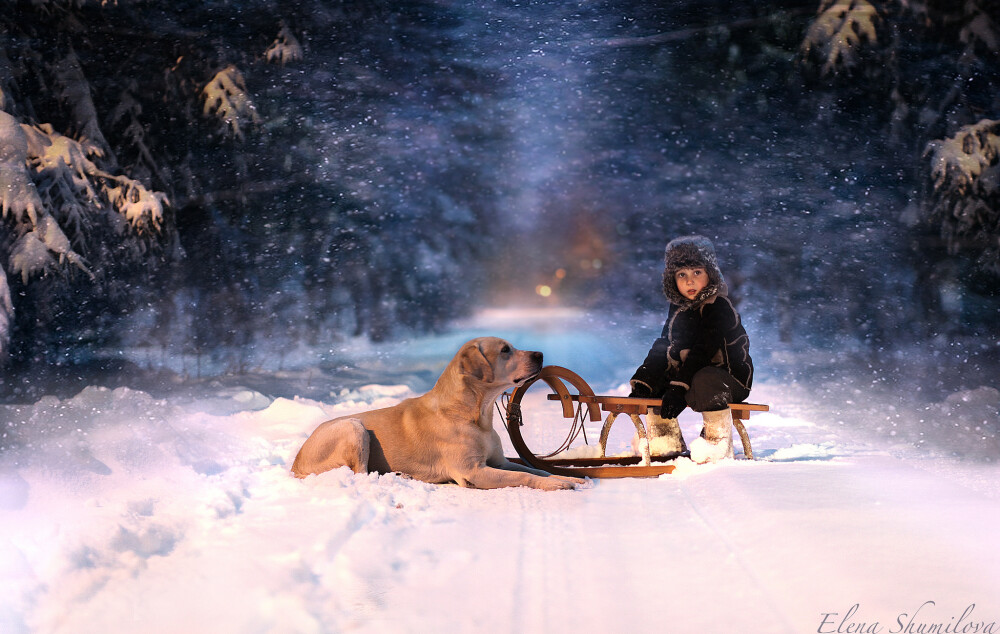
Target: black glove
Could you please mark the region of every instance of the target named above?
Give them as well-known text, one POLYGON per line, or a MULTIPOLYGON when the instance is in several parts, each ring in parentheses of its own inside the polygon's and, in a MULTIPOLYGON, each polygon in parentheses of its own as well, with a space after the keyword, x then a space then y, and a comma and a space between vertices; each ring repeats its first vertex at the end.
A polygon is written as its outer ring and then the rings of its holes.
POLYGON ((632 389, 629 395, 630 398, 648 398, 652 397, 652 393, 650 388, 646 384, 637 382, 632 389))
POLYGON ((687 390, 683 387, 678 385, 669 385, 662 399, 660 416, 667 419, 671 419, 675 418, 687 407, 686 398, 686 394, 687 390))

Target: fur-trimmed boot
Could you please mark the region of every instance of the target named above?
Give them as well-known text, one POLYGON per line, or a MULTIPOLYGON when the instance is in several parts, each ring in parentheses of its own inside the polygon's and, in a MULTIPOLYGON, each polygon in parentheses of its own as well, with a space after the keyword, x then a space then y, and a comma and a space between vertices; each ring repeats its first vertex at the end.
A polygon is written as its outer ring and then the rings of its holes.
MULTIPOLYGON (((682 435, 677 418, 665 419, 656 414, 650 413, 646 417, 647 430, 650 454, 653 457, 675 457, 688 450, 682 435)), ((636 455, 643 455, 642 446, 648 439, 640 438, 637 433, 632 440, 632 447, 636 455)))
POLYGON ((731 409, 727 408, 723 410, 702 412, 704 425, 700 437, 692 441, 690 454, 691 460, 699 464, 710 462, 716 462, 723 459, 734 457, 732 432, 733 426, 731 409))

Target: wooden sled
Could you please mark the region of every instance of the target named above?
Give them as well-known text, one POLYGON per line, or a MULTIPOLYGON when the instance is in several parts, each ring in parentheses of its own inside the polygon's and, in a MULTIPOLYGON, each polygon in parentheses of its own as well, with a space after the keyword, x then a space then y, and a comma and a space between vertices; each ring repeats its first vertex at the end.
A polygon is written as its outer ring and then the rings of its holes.
MULTIPOLYGON (((661 404, 660 399, 613 396, 598 396, 578 374, 559 366, 544 366, 538 376, 519 387, 511 394, 505 394, 502 403, 506 410, 506 429, 519 458, 508 459, 556 474, 579 477, 608 478, 635 477, 652 477, 671 473, 675 467, 664 462, 682 456, 651 456, 647 453, 643 456, 606 457, 606 448, 611 426, 620 414, 629 415, 640 437, 646 437, 646 428, 641 417, 661 404), (528 446, 520 431, 524 421, 521 403, 526 392, 539 381, 545 382, 553 392, 546 399, 561 403, 562 417, 572 421, 567 437, 558 450, 544 456, 536 455, 528 446), (587 443, 585 421, 601 421, 601 411, 608 413, 600 435, 600 457, 586 458, 560 458, 559 454, 569 447, 582 434, 587 443)), ((769 405, 747 403, 734 403, 730 405, 734 425, 740 437, 746 458, 753 461, 753 453, 743 421, 748 419, 751 411, 769 411, 769 405)))

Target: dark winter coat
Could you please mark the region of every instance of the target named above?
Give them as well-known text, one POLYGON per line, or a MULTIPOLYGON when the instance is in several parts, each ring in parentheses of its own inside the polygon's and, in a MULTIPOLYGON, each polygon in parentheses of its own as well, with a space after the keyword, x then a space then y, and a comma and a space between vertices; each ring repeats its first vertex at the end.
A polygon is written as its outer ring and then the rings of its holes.
POLYGON ((752 384, 753 366, 749 351, 749 339, 737 311, 728 296, 728 290, 716 259, 714 248, 708 239, 700 236, 687 236, 672 241, 667 245, 663 278, 663 291, 670 303, 667 319, 660 336, 655 340, 642 364, 632 378, 633 389, 638 383, 649 387, 653 396, 662 396, 671 383, 690 387, 693 376, 704 367, 713 366, 725 369, 749 392, 752 384), (708 285, 693 299, 685 298, 676 287, 674 275, 679 268, 704 268, 709 278, 708 285))

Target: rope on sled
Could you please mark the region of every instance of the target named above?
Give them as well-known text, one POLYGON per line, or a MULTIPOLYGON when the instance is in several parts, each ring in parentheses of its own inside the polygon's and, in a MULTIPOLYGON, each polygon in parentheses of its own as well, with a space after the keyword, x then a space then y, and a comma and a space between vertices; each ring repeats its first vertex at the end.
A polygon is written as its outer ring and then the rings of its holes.
POLYGON ((572 444, 582 432, 584 436, 584 442, 587 443, 583 412, 583 404, 579 404, 575 412, 572 425, 566 438, 561 445, 557 449, 550 453, 539 457, 546 458, 550 458, 569 449, 572 444))
POLYGON ((520 427, 522 423, 521 413, 519 404, 510 404, 511 394, 504 392, 499 399, 495 402, 495 406, 503 422, 505 429, 509 433, 508 419, 513 418, 520 427))
MULTIPOLYGON (((584 409, 584 405, 580 404, 576 409, 571 427, 567 436, 559 447, 551 453, 537 457, 542 458, 549 458, 569 449, 574 441, 582 434, 584 439, 584 444, 589 444, 586 432, 584 409)), ((511 395, 505 391, 494 405, 500 415, 509 436, 510 432, 509 425, 513 423, 523 427, 522 413, 519 403, 511 403, 511 395)))

